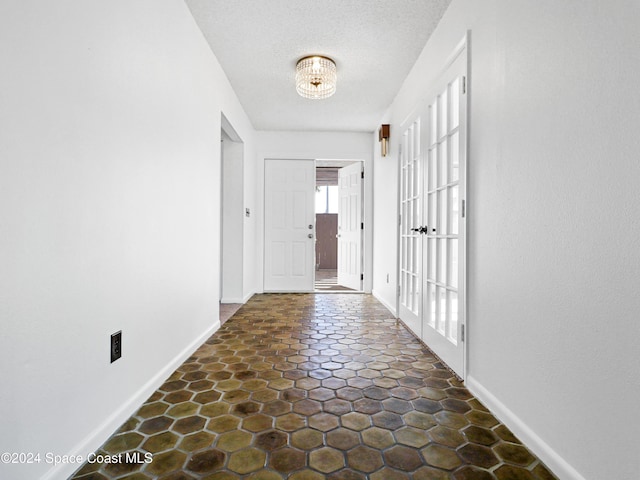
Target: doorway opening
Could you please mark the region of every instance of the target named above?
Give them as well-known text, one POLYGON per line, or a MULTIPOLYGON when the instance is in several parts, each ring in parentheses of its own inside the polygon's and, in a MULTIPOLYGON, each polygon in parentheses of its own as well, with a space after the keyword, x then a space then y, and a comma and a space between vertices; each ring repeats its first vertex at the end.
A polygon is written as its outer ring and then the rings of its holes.
POLYGON ((316 227, 315 264, 315 274, 314 291, 319 292, 362 292, 362 244, 363 240, 362 229, 362 162, 344 161, 326 161, 318 160, 316 165, 315 223, 316 227))
POLYGON ((244 250, 244 145, 241 139, 226 118, 222 114, 221 141, 220 184, 220 250, 219 255, 220 269, 219 290, 221 322, 230 317, 241 305, 244 301, 244 267, 243 262, 244 250))

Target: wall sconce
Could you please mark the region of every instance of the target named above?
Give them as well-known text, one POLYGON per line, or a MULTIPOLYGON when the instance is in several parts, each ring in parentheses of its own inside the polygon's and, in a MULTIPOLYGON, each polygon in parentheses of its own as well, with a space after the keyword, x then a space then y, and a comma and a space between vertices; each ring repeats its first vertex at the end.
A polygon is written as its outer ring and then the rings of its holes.
POLYGON ((388 147, 388 143, 390 135, 390 124, 382 124, 379 130, 379 140, 381 143, 381 154, 383 158, 387 155, 388 147))

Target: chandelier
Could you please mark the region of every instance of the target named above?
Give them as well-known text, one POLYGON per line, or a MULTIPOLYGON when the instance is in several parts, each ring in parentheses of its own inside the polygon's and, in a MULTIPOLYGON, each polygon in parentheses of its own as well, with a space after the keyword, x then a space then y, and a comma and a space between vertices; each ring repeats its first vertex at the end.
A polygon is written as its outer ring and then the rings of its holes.
POLYGON ((336 71, 336 64, 332 59, 322 56, 308 56, 299 60, 296 67, 296 89, 299 95, 306 98, 313 99, 324 99, 330 97, 335 93, 337 76, 336 71))

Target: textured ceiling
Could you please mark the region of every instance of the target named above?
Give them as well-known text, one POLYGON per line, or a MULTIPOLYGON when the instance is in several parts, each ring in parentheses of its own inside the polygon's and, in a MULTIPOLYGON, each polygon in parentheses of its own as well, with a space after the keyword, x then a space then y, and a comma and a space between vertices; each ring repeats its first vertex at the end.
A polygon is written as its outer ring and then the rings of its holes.
POLYGON ((254 126, 258 130, 374 131, 451 0, 185 0, 188 6, 224 70, 254 126), (338 79, 336 95, 324 100, 310 100, 299 97, 295 90, 295 66, 298 59, 309 54, 320 54, 333 58, 337 65, 338 79))

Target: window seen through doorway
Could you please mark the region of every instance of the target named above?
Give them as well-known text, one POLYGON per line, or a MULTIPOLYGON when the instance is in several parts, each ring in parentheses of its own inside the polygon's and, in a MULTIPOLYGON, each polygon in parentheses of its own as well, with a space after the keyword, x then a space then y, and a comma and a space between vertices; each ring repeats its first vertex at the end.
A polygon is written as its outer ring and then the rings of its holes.
POLYGON ((338 214, 338 206, 339 198, 337 185, 322 185, 316 187, 316 197, 315 201, 316 211, 317 214, 331 213, 338 214))

